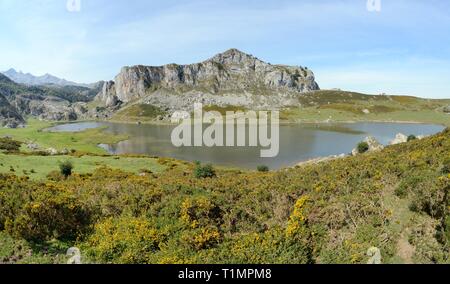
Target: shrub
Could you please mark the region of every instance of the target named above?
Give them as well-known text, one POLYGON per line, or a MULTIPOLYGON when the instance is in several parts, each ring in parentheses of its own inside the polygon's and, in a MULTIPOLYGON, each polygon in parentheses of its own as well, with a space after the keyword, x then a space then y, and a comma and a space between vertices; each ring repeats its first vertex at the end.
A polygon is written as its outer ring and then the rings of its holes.
POLYGON ((216 177, 216 174, 214 169, 212 165, 210 164, 203 166, 200 164, 196 164, 195 168, 194 169, 194 176, 197 178, 211 178, 216 177))
POLYGON ((428 177, 424 176, 408 176, 403 179, 394 191, 395 195, 401 198, 403 198, 407 196, 409 192, 414 191, 414 190, 419 188, 420 185, 423 181, 428 179, 428 177))
POLYGON ((48 173, 47 176, 46 176, 48 180, 58 182, 58 181, 62 181, 64 178, 64 176, 58 171, 52 171, 48 173))
POLYGON ((183 235, 182 240, 188 244, 188 246, 198 251, 199 250, 210 248, 216 245, 221 241, 222 237, 218 229, 212 226, 207 228, 201 228, 191 231, 189 231, 183 235))
POLYGON ((446 158, 448 159, 444 160, 442 167, 442 173, 446 174, 450 174, 450 158, 446 158))
POLYGON ((11 208, 14 210, 14 219, 8 218, 5 222, 5 229, 12 235, 30 241, 41 242, 50 240, 56 238, 67 240, 75 240, 78 236, 87 231, 90 223, 91 217, 90 211, 85 208, 74 193, 64 188, 50 187, 40 187, 30 190, 28 198, 22 200, 21 204, 11 208))
POLYGON ((67 160, 63 162, 61 162, 59 163, 60 173, 66 178, 72 175, 73 165, 71 161, 67 160))
POLYGON ((260 172, 267 172, 269 171, 269 167, 265 165, 261 165, 257 167, 257 171, 260 172))
POLYGON ((0 138, 0 150, 4 150, 8 152, 18 152, 20 149, 22 142, 16 141, 10 138, 4 137, 6 138, 0 138))
POLYGON ((203 196, 187 198, 183 201, 181 205, 180 216, 180 220, 189 228, 196 228, 205 226, 212 223, 213 224, 218 225, 221 223, 222 213, 220 209, 214 202, 203 196))
POLYGON ((409 142, 417 139, 418 138, 414 135, 409 135, 407 139, 407 142, 409 142))
POLYGON ((115 219, 109 218, 95 225, 94 232, 88 239, 86 249, 89 256, 96 261, 104 263, 139 264, 143 264, 148 263, 150 255, 160 250, 160 246, 165 240, 164 234, 160 233, 150 221, 143 217, 131 217, 123 216, 115 219))
POLYGON ((357 146, 357 150, 359 154, 362 154, 368 151, 369 150, 369 146, 367 142, 360 142, 357 146))

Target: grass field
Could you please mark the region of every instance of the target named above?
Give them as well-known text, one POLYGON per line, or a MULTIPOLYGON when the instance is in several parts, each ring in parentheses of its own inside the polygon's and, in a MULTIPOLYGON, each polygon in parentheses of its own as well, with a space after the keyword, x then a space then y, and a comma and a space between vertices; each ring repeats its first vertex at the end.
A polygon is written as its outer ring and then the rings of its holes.
POLYGON ((138 121, 143 122, 151 122, 156 120, 159 115, 164 115, 164 112, 155 106, 142 104, 135 104, 133 105, 127 106, 116 113, 112 118, 113 121, 136 122, 138 121))
POLYGON ((18 155, 12 154, 8 155, 0 153, 0 173, 13 173, 19 176, 28 176, 32 179, 44 179, 49 172, 58 170, 59 162, 70 160, 74 166, 74 172, 80 174, 93 172, 97 167, 106 166, 116 169, 120 169, 127 172, 138 173, 144 170, 157 173, 163 170, 164 166, 159 164, 155 158, 114 156, 96 156, 88 155, 80 157, 68 156, 36 156, 18 155))
POLYGON ((368 95, 350 92, 331 90, 324 90, 306 94, 299 99, 303 107, 299 108, 295 107, 281 111, 280 117, 283 121, 290 122, 308 122, 339 121, 343 122, 348 121, 368 121, 401 122, 409 122, 432 123, 450 126, 450 114, 444 113, 443 108, 450 104, 450 100, 438 100, 424 99, 406 96, 368 95))
MULTIPOLYGON (((100 129, 90 129, 82 132, 72 133, 56 133, 43 131, 43 129, 53 126, 54 124, 33 119, 29 119, 26 128, 12 129, 0 128, 0 137, 9 136, 16 140, 26 143, 31 142, 38 144, 40 149, 44 150, 50 148, 54 148, 58 150, 66 149, 73 149, 79 152, 91 153, 90 155, 74 156, 52 156, 4 154, 0 152, 0 173, 13 173, 19 176, 28 176, 32 179, 44 179, 50 171, 58 170, 58 165, 60 161, 70 160, 73 164, 75 173, 88 173, 93 171, 98 167, 106 165, 112 168, 120 169, 127 172, 137 173, 143 170, 158 172, 164 169, 164 166, 160 165, 155 158, 143 157, 107 156, 106 151, 96 146, 101 143, 112 144, 128 138, 124 136, 117 136, 109 134, 100 129)), ((21 151, 26 153, 31 151, 23 145, 21 151)))
POLYGON ((300 108, 285 110, 280 113, 280 119, 284 121, 301 123, 302 122, 322 122, 326 121, 335 122, 366 121, 400 122, 415 122, 422 123, 441 124, 446 126, 450 126, 450 115, 445 113, 432 110, 423 110, 419 111, 407 110, 403 110, 375 113, 363 114, 365 113, 357 114, 350 111, 346 111, 329 108, 312 108, 306 108, 300 109, 300 108))
MULTIPOLYGON (((26 143, 32 142, 38 144, 40 148, 44 150, 50 148, 54 148, 60 151, 65 148, 85 152, 97 154, 104 154, 107 152, 96 145, 103 143, 106 144, 114 144, 126 139, 126 136, 122 136, 112 135, 105 132, 101 128, 95 129, 90 129, 82 132, 72 133, 59 133, 44 131, 43 130, 56 124, 34 119, 29 119, 25 128, 12 129, 4 128, 0 128, 0 137, 9 136, 16 140, 26 143)), ((24 145, 23 151, 27 150, 24 145)))

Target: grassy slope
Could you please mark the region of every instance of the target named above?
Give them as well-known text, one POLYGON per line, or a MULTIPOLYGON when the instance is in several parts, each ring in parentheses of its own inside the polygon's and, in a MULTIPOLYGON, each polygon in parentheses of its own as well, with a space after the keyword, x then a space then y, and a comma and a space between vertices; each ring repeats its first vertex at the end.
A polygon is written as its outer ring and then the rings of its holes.
POLYGON ((450 126, 450 115, 443 112, 443 107, 450 104, 450 100, 436 100, 424 99, 406 96, 391 96, 379 95, 375 96, 343 91, 324 90, 307 94, 299 99, 303 106, 302 108, 293 108, 282 111, 281 118, 286 121, 305 122, 314 121, 312 122, 329 120, 333 121, 397 121, 412 122, 435 123, 450 126), (369 109, 369 115, 362 112, 369 109))
POLYGON ((164 112, 155 106, 142 104, 132 104, 125 107, 117 112, 112 118, 113 121, 134 122, 140 121, 141 122, 151 122, 156 120, 159 115, 164 115, 164 112))
MULTIPOLYGON (((0 137, 5 136, 10 136, 14 139, 24 142, 32 141, 37 144, 44 150, 51 147, 60 150, 65 148, 70 149, 74 149, 80 152, 92 153, 91 154, 79 157, 75 156, 44 156, 22 155, 7 155, 0 153, 0 173, 12 173, 11 168, 14 169, 14 173, 20 176, 26 175, 33 179, 43 179, 50 172, 58 169, 58 162, 68 160, 72 161, 75 167, 75 172, 80 173, 87 173, 92 171, 100 166, 105 165, 114 168, 121 169, 128 172, 137 173, 142 170, 149 170, 153 172, 157 172, 161 171, 163 167, 157 163, 157 159, 145 157, 127 157, 107 156, 105 151, 96 145, 100 143, 116 143, 126 138, 122 136, 113 136, 102 131, 102 129, 92 129, 77 133, 52 133, 41 130, 52 126, 51 123, 30 119, 26 128, 16 129, 12 129, 0 128, 0 137)), ((24 145, 21 149, 25 152, 29 151, 24 145)))
POLYGON ((28 176, 32 179, 44 179, 49 172, 59 170, 58 166, 59 162, 67 160, 71 161, 73 163, 75 172, 80 174, 93 172, 97 167, 106 166, 116 169, 120 169, 127 172, 136 173, 146 170, 154 172, 158 172, 162 171, 164 167, 157 162, 157 159, 151 158, 126 157, 114 156, 96 156, 88 155, 80 157, 68 156, 31 156, 7 155, 0 153, 0 173, 14 173, 19 176, 28 176), (14 170, 14 172, 11 171, 11 166, 14 170))

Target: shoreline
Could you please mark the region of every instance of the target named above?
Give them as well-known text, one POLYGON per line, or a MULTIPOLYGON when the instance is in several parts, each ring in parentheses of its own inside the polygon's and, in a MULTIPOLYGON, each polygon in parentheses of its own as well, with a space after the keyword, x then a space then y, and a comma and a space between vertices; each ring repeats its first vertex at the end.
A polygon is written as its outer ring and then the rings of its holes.
MULTIPOLYGON (((302 121, 280 121, 278 125, 290 125, 313 124, 327 125, 338 124, 345 124, 368 123, 379 123, 410 124, 424 124, 437 125, 445 127, 450 127, 450 125, 446 125, 445 123, 429 122, 409 120, 350 120, 333 120, 329 121, 317 120, 306 120, 302 121)), ((53 121, 45 121, 50 123, 54 123, 53 127, 54 126, 69 124, 86 123, 90 122, 105 123, 130 124, 139 125, 150 125, 171 126, 175 126, 179 124, 166 121, 131 121, 109 120, 104 120, 88 119, 86 120, 64 121, 51 122, 53 121)))

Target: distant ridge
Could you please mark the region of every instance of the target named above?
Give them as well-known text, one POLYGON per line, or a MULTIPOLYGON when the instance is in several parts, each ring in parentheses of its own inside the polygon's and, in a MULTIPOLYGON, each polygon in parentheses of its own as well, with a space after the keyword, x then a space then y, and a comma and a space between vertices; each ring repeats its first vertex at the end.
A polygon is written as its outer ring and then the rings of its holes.
POLYGON ((82 84, 62 79, 47 73, 47 74, 40 76, 36 76, 30 73, 24 73, 21 71, 17 71, 12 68, 2 73, 12 80, 17 83, 26 85, 31 86, 54 85, 59 86, 75 86, 90 87, 92 84, 82 84))

